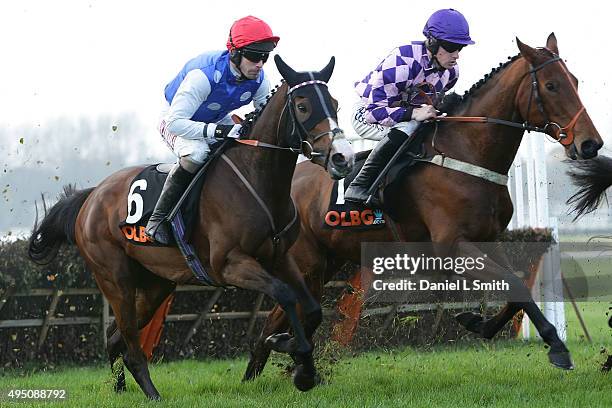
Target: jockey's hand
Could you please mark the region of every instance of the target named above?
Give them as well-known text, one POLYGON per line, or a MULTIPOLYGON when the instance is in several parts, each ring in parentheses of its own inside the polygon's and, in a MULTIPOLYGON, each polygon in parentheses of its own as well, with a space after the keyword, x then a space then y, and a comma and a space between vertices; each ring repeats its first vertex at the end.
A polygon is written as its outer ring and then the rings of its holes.
POLYGON ((412 119, 421 122, 434 118, 438 115, 438 111, 431 105, 424 104, 418 108, 414 108, 412 114, 412 119))
POLYGON ((215 130, 215 139, 233 138, 236 139, 240 137, 239 132, 242 126, 239 124, 232 125, 228 125, 218 124, 215 130))

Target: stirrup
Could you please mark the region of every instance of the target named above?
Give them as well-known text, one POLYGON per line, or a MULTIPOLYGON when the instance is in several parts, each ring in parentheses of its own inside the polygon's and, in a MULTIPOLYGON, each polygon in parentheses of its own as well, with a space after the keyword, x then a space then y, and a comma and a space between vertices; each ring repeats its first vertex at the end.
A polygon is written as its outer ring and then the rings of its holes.
POLYGON ((169 244, 173 236, 171 228, 170 222, 164 218, 150 227, 145 229, 145 235, 153 242, 166 245, 170 245, 169 244))
POLYGON ((374 193, 369 195, 367 199, 363 202, 363 205, 370 208, 380 208, 382 207, 382 203, 377 193, 378 193, 378 188, 374 193))

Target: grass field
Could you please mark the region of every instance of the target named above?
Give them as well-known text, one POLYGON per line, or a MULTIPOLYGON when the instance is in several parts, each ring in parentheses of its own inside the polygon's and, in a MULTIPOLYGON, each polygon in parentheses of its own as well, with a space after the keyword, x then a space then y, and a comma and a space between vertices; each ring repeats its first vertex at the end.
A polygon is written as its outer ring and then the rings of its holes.
MULTIPOLYGON (((158 407, 226 406, 231 407, 280 407, 293 406, 386 407, 390 406, 441 407, 485 406, 506 407, 583 406, 587 407, 612 406, 612 377, 598 370, 605 357, 600 350, 610 344, 612 330, 605 324, 608 303, 579 303, 593 338, 592 345, 586 342, 570 305, 566 305, 568 324, 568 345, 573 354, 576 369, 567 373, 548 365, 545 347, 539 341, 478 341, 427 348, 380 351, 353 356, 346 352, 335 364, 329 365, 327 357, 318 362, 326 383, 305 394, 295 390, 290 379, 279 369, 280 364, 269 364, 263 377, 251 383, 241 384, 240 379, 246 366, 246 359, 218 361, 189 361, 152 364, 152 377, 163 398, 158 407)), ((110 369, 101 367, 62 368, 52 372, 30 374, 15 372, 0 378, 0 389, 4 392, 10 388, 31 389, 67 389, 68 399, 60 403, 52 402, 45 404, 78 407, 118 407, 150 405, 129 374, 127 392, 120 395, 112 393, 110 369)), ((42 402, 8 403, 0 399, 0 406, 42 406, 42 402)), ((274 356, 273 362, 287 363, 285 356, 274 356)))
MULTIPOLYGON (((520 406, 539 407, 612 407, 612 374, 604 374, 598 369, 612 349, 612 330, 606 325, 610 302, 579 302, 578 305, 594 342, 588 343, 570 303, 565 304, 568 327, 568 346, 572 352, 576 369, 568 373, 554 368, 547 361, 547 351, 540 341, 476 341, 422 348, 407 348, 366 353, 354 356, 347 350, 326 353, 317 363, 325 382, 308 393, 298 392, 281 367, 289 362, 285 356, 274 355, 262 377, 251 383, 242 384, 240 380, 246 366, 247 359, 158 363, 151 365, 152 378, 163 398, 163 402, 153 404, 160 407, 248 407, 327 406, 350 407, 469 407, 473 406, 514 407, 520 406)), ((9 389, 66 389, 69 398, 61 402, 10 402, 0 397, 0 406, 37 406, 106 407, 151 406, 131 376, 127 374, 128 390, 119 396, 113 392, 110 370, 105 365, 92 367, 62 367, 50 372, 13 371, 0 378, 0 391, 5 394, 9 389)), ((608 261, 594 260, 584 267, 584 274, 590 278, 609 268, 608 261)), ((569 270, 564 262, 562 269, 569 270)))

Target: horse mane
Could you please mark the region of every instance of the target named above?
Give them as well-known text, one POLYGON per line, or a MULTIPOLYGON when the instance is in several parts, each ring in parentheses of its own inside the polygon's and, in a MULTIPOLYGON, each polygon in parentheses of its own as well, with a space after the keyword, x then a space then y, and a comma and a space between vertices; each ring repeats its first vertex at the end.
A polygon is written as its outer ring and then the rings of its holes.
POLYGON ((509 56, 507 61, 504 62, 493 68, 489 73, 484 75, 484 77, 475 83, 462 95, 458 95, 457 93, 453 92, 445 96, 438 108, 440 111, 445 112, 451 115, 458 110, 458 108, 467 102, 472 97, 476 95, 474 94, 492 78, 501 71, 522 56, 520 53, 513 56, 509 56))
MULTIPOLYGON (((445 96, 438 108, 440 111, 445 112, 451 115, 458 110, 459 107, 468 101, 472 97, 476 95, 474 94, 492 78, 501 71, 522 56, 520 53, 513 56, 509 56, 507 60, 492 69, 489 73, 484 75, 484 77, 472 85, 463 95, 459 95, 453 92, 445 96)), ((551 51, 546 48, 537 48, 537 50, 549 52, 550 56, 556 56, 551 51)))
POLYGON ((242 123, 242 126, 239 132, 240 137, 245 139, 249 136, 252 129, 271 99, 279 89, 283 85, 285 81, 282 79, 280 84, 276 85, 276 87, 270 91, 266 98, 266 102, 258 108, 245 115, 245 119, 242 123))

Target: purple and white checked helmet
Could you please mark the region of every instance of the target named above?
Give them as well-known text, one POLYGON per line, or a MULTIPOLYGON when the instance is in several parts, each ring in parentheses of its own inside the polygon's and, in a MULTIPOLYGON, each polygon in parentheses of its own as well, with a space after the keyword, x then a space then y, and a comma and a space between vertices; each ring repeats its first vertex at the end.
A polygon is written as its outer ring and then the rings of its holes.
POLYGON ((464 45, 475 44, 470 37, 469 32, 469 26, 467 21, 463 15, 458 11, 453 9, 442 9, 433 13, 427 21, 423 30, 423 34, 428 37, 432 37, 436 39, 464 45))

